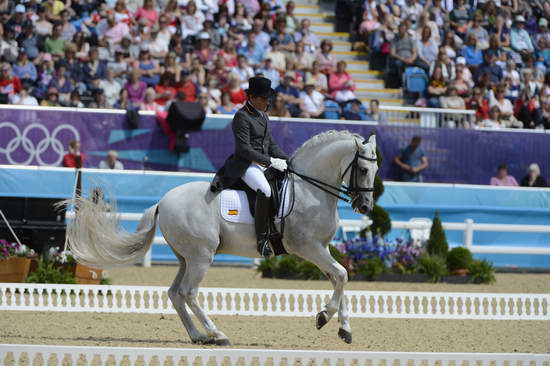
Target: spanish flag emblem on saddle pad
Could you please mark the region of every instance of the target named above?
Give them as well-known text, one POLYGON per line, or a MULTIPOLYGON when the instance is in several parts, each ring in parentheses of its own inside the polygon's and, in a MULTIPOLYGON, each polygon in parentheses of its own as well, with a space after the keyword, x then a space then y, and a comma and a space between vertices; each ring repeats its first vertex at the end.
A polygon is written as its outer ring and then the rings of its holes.
POLYGON ((231 209, 227 211, 227 214, 233 216, 240 214, 238 213, 240 212, 236 209, 231 209))

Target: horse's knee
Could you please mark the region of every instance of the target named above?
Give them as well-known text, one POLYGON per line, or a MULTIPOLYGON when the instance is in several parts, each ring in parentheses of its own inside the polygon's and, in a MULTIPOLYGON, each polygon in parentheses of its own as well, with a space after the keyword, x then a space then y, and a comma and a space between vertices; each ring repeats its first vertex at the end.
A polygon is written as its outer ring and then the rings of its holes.
POLYGON ((348 281, 348 275, 347 270, 343 267, 339 266, 341 267, 337 268, 336 275, 336 280, 338 284, 345 285, 348 281))
POLYGON ((185 297, 185 302, 191 307, 195 305, 196 305, 197 302, 196 302, 198 295, 198 290, 192 289, 188 291, 187 291, 184 297, 185 297))

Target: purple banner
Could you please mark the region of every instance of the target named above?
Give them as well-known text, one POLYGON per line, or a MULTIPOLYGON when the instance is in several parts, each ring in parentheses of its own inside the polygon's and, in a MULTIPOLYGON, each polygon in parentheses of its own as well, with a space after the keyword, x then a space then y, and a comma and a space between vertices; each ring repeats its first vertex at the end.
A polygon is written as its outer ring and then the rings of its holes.
MULTIPOLYGON (((168 143, 154 116, 144 115, 140 117, 138 129, 130 130, 124 113, 88 111, 0 108, 0 164, 47 165, 60 166, 70 140, 80 140, 86 158, 85 167, 96 167, 109 150, 116 150, 126 169, 147 169, 214 172, 234 150, 230 125, 231 119, 218 116, 207 118, 202 132, 193 133, 190 139, 191 152, 184 154, 178 154, 167 150, 168 143)), ((380 174, 386 179, 397 179, 397 172, 393 159, 402 147, 406 146, 414 134, 423 137, 422 147, 428 157, 430 165, 424 175, 425 181, 454 183, 487 184, 499 164, 508 163, 511 172, 518 180, 525 174, 527 166, 534 161, 540 164, 544 176, 548 176, 546 168, 550 169, 550 150, 548 146, 549 135, 535 133, 480 131, 456 129, 432 129, 416 127, 365 126, 338 124, 273 121, 271 125, 274 137, 285 151, 292 152, 310 137, 323 131, 347 129, 365 136, 374 130, 377 134, 377 141, 384 156, 384 163, 380 174)))

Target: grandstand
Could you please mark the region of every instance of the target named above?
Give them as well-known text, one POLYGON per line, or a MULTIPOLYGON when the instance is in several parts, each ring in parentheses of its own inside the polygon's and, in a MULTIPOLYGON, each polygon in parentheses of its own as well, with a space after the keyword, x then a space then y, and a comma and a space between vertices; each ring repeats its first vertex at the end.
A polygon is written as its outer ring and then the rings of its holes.
MULTIPOLYGON (((550 33, 547 20, 550 10, 547 4, 519 0, 455 1, 426 0, 374 1, 339 0, 335 2, 302 0, 288 1, 229 0, 225 1, 201 0, 124 0, 63 2, 56 0, 42 2, 6 0, 0 7, 3 19, 0 52, 2 63, 0 79, 0 102, 13 104, 150 110, 162 114, 175 98, 201 102, 208 113, 232 113, 243 103, 248 77, 261 73, 279 87, 280 102, 271 114, 286 117, 328 116, 340 118, 351 100, 360 100, 367 110, 370 99, 378 99, 386 107, 413 104, 417 106, 476 111, 476 120, 461 126, 529 128, 550 128, 550 80, 545 70, 550 64, 550 33), (325 105, 324 111, 314 111, 302 91, 308 83, 314 86, 325 105)), ((418 123, 417 115, 403 115, 389 120, 418 123)), ((348 114, 346 118, 378 120, 368 113, 348 114)))

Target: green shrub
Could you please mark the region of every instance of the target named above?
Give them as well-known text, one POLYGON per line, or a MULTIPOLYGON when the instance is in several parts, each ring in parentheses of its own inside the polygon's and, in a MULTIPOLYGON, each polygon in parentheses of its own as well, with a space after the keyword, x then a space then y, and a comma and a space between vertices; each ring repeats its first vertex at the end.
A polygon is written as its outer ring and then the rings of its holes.
POLYGON ((53 263, 46 260, 41 259, 38 263, 37 269, 27 277, 26 282, 31 283, 41 283, 64 284, 76 284, 75 280, 72 274, 63 270, 59 268, 53 263))
POLYGON ((468 269, 469 269, 469 274, 473 283, 494 283, 496 279, 494 274, 495 270, 491 262, 484 259, 482 260, 473 260, 470 265, 468 269))
POLYGON ((331 255, 335 260, 341 264, 342 264, 344 259, 345 255, 341 252, 334 246, 329 244, 329 250, 331 255))
POLYGON ((473 260, 472 254, 467 248, 461 247, 458 247, 451 249, 447 256, 447 267, 450 272, 462 269, 468 269, 473 260))
POLYGON ((298 270, 300 278, 308 280, 320 280, 325 278, 323 274, 319 268, 314 264, 308 261, 303 260, 299 264, 298 270))
POLYGON ((276 265, 277 258, 276 257, 273 257, 269 258, 263 258, 259 263, 256 268, 256 270, 262 274, 262 277, 266 277, 268 278, 273 277, 273 271, 276 265))
POLYGON ((384 183, 383 185, 383 180, 377 175, 376 175, 374 180, 373 189, 374 187, 373 195, 374 201, 377 202, 378 200, 383 194, 385 190, 384 183))
POLYGON ((372 221, 372 225, 370 227, 371 232, 375 235, 384 236, 391 231, 391 220, 387 212, 379 205, 375 204, 373 210, 370 212, 369 216, 372 221))
POLYGON ((286 255, 279 258, 277 258, 275 267, 273 269, 273 275, 278 278, 290 278, 299 276, 299 271, 301 259, 293 255, 286 255))
POLYGON ((439 216, 439 212, 436 212, 430 232, 430 236, 426 248, 428 253, 432 255, 437 255, 446 258, 448 253, 448 244, 445 233, 443 229, 441 221, 439 216))
POLYGON ((430 278, 430 282, 439 282, 442 278, 448 274, 445 258, 435 255, 431 255, 427 254, 420 257, 418 261, 418 272, 427 274, 430 278))
POLYGON ((369 259, 364 263, 359 266, 357 272, 366 276, 367 280, 372 281, 376 280, 381 274, 385 272, 386 269, 383 261, 379 258, 373 258, 369 259))

